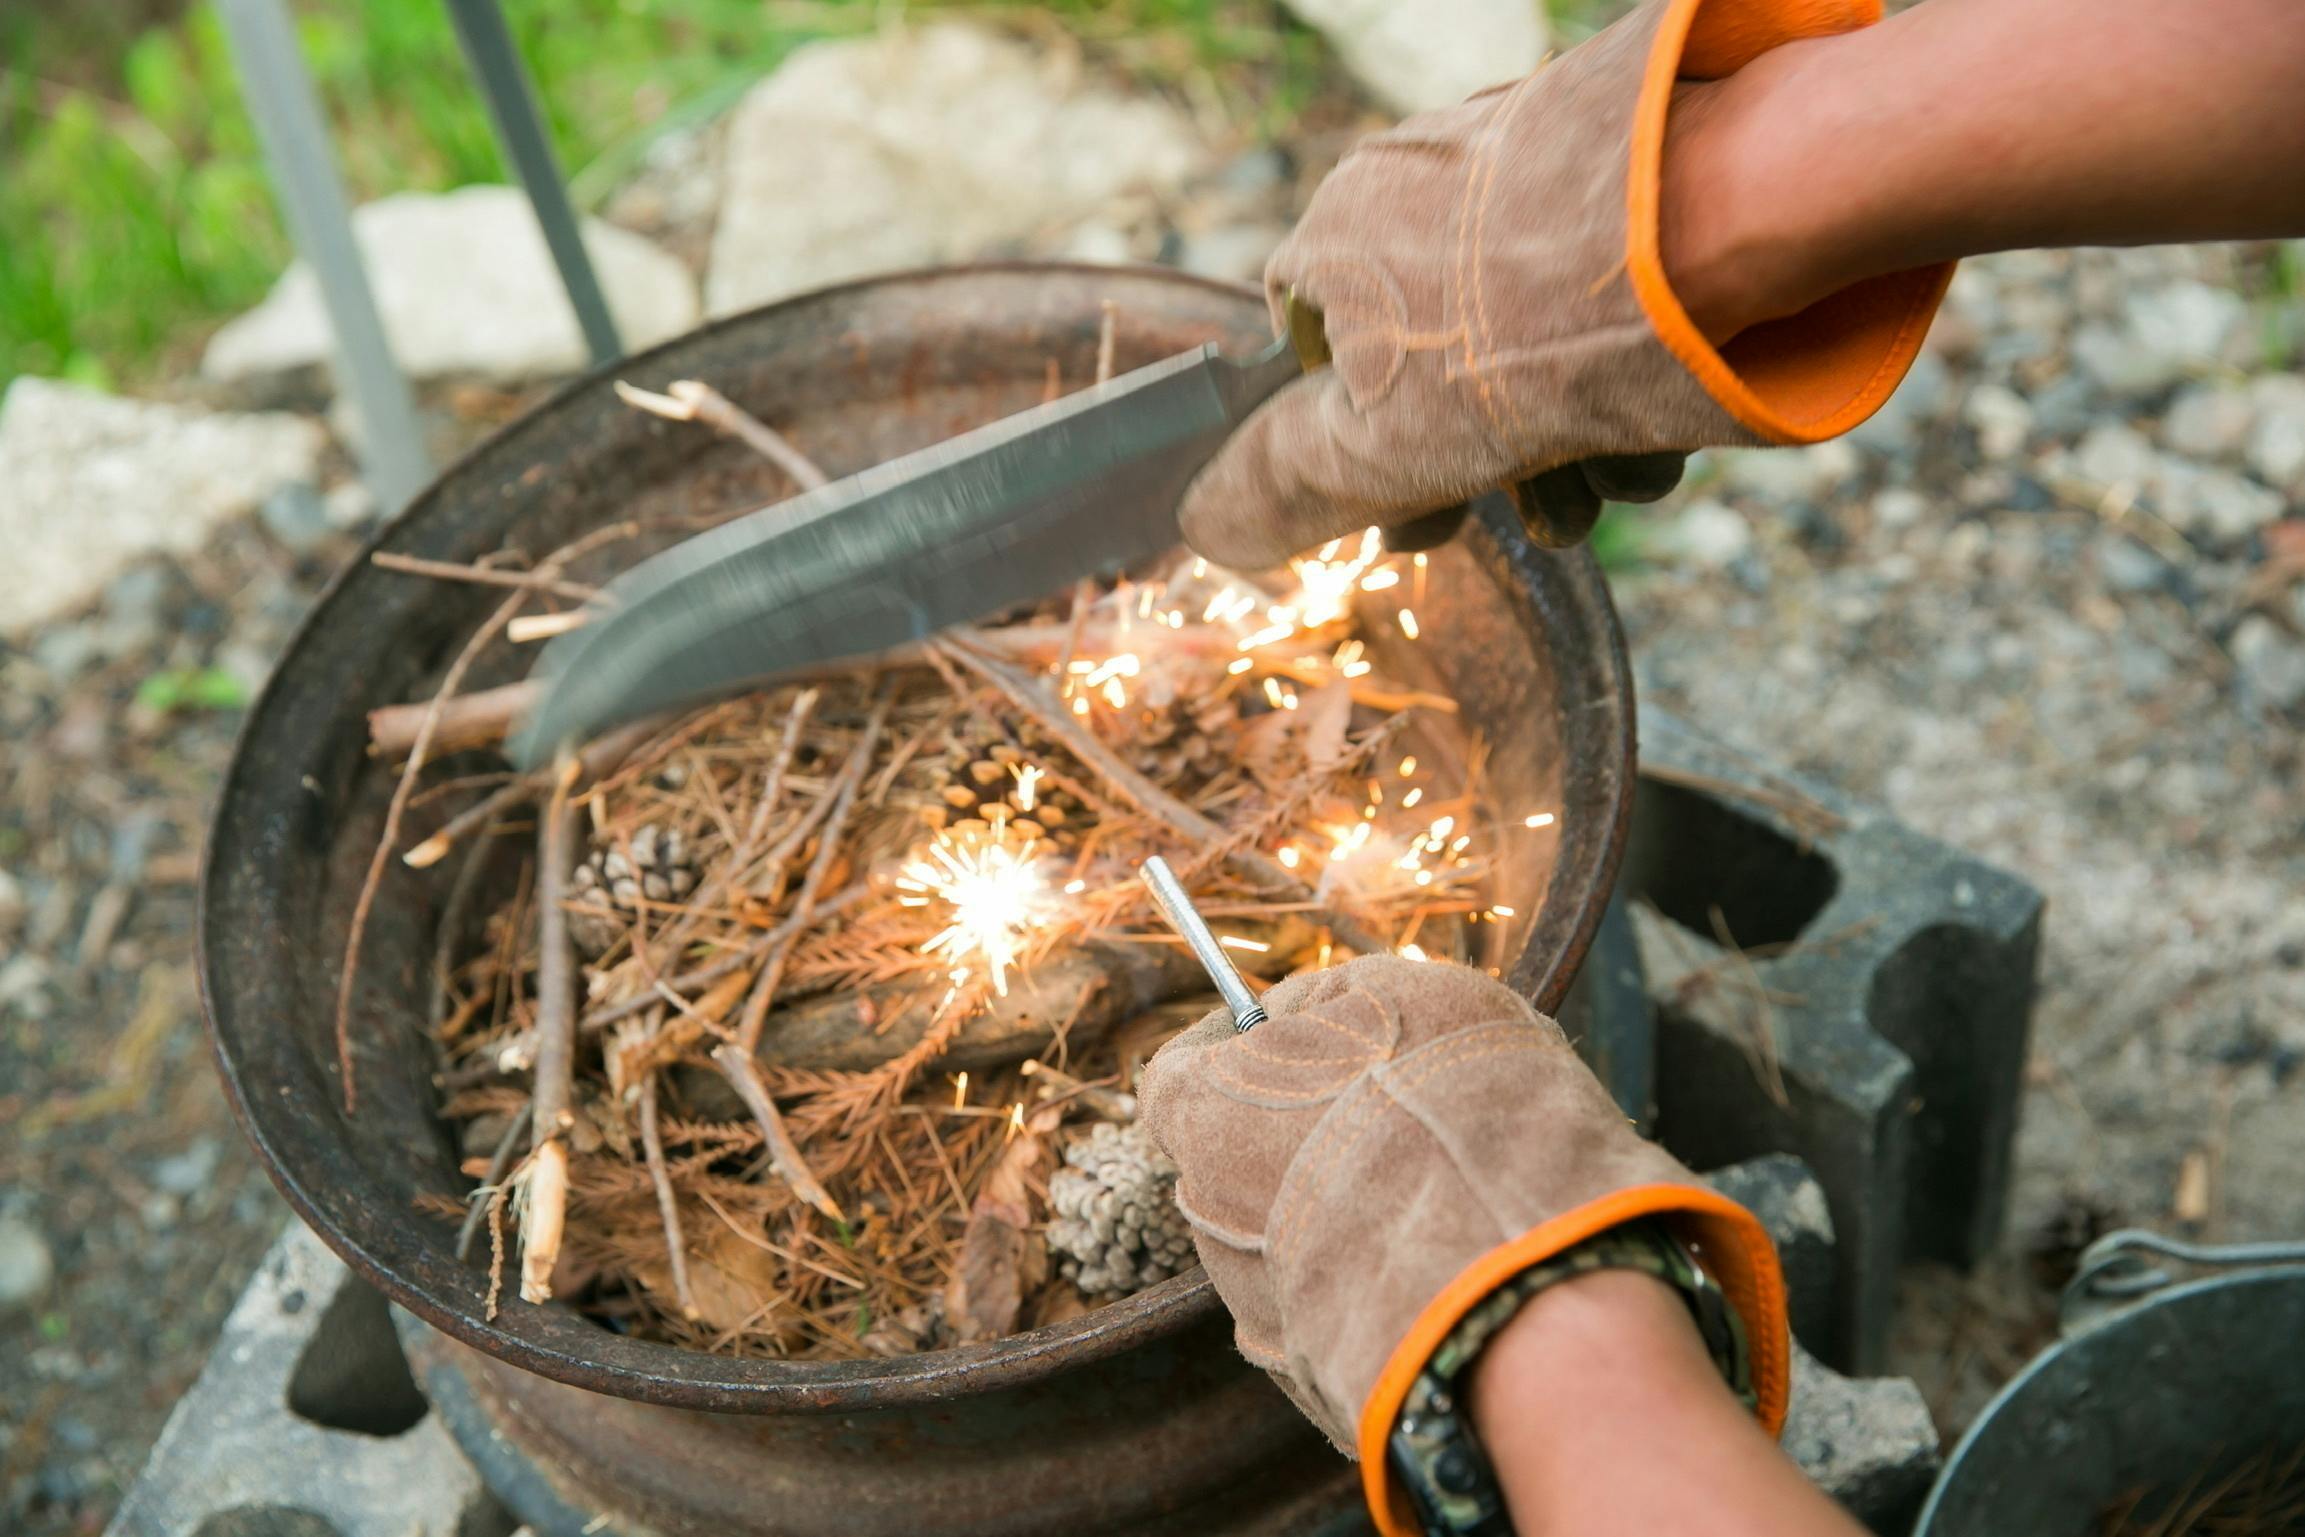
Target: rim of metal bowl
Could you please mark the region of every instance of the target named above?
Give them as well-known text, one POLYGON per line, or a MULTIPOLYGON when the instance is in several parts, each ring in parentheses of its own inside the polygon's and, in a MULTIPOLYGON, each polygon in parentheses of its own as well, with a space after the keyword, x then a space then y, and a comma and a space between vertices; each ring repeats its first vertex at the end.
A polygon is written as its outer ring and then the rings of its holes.
MULTIPOLYGON (((313 1175, 327 1168, 326 1143, 342 1136, 325 1114, 295 1114, 288 1093, 260 1095, 239 1048, 251 1028, 239 1021, 213 921, 223 905, 216 836, 247 798, 251 745, 267 735, 294 658, 314 631, 333 621, 347 586, 369 567, 369 556, 433 514, 459 476, 504 440, 587 394, 718 334, 876 290, 1015 274, 1032 278, 1091 277, 1101 285, 1149 281, 1260 303, 1254 289, 1155 267, 1018 261, 960 265, 883 274, 821 288, 721 319, 577 378, 448 465, 399 515, 379 527, 322 591, 243 721, 213 814, 199 884, 197 974, 208 1038, 234 1114, 290 1206, 357 1274, 415 1317, 481 1352, 544 1377, 635 1401, 719 1412, 837 1412, 918 1404, 1029 1384, 1049 1373, 1101 1360, 1210 1320, 1221 1307, 1200 1267, 1078 1318, 977 1345, 855 1361, 802 1361, 728 1357, 618 1335, 563 1307, 507 1302, 492 1321, 472 1302, 470 1267, 449 1260, 443 1244, 420 1244, 313 1175)), ((1631 812, 1635 721, 1624 640, 1597 563, 1583 549, 1565 554, 1534 549, 1500 499, 1492 499, 1481 519, 1519 599, 1537 606, 1530 623, 1558 640, 1557 655, 1585 654, 1598 665, 1588 676, 1622 719, 1621 750, 1582 762, 1603 798, 1601 815, 1563 828, 1553 879, 1508 981, 1547 1011, 1557 1007, 1593 937, 1613 884, 1631 812)), ((1562 701, 1563 714, 1595 700, 1562 701)))

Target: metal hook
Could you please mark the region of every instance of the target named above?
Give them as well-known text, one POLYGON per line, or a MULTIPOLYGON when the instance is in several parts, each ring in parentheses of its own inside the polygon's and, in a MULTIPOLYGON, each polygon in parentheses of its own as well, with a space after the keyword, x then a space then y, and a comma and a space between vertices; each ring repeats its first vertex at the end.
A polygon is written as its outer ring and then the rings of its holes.
POLYGON ((2305 1241, 2283 1241, 2220 1245, 2193 1244, 2142 1229, 2123 1229, 2105 1235, 2089 1245, 2059 1300, 2060 1325, 2067 1332, 2096 1321, 2125 1305, 2176 1283, 2179 1277, 2152 1260, 2161 1259, 2203 1270, 2234 1270, 2305 1263, 2305 1241))

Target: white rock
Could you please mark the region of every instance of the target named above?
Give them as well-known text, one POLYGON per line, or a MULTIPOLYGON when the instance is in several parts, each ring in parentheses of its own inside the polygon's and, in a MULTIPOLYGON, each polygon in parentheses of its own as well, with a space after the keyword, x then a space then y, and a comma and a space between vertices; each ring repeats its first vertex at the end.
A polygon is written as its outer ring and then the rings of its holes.
POLYGON ((1661 539, 1661 553, 1689 564, 1708 569, 1724 568, 1748 552, 1753 544, 1752 528, 1744 516, 1717 500, 1699 499, 1688 504, 1661 539))
POLYGON ((221 414, 118 397, 25 375, 14 380, 0 406, 0 548, 8 552, 11 579, 0 587, 0 635, 12 634, 80 606, 140 555, 190 553, 221 523, 254 508, 279 487, 315 479, 326 439, 316 423, 287 413, 221 414))
POLYGON ((2183 365, 2205 365, 2217 362, 2229 337, 2246 316, 2246 304, 2236 292, 2188 279, 2137 292, 2128 299, 2123 312, 2130 336, 2137 345, 2155 354, 2183 365))
POLYGON ((708 308, 718 315, 856 276, 1000 251, 1038 232, 1079 222, 1124 194, 1177 190, 1205 156, 1185 116, 1164 102, 1082 86, 1071 66, 973 26, 941 24, 804 47, 749 93, 729 118, 723 170, 725 191, 706 283, 708 308))
POLYGON ((1910 488, 1888 488, 1877 493, 1871 504, 1876 522, 1884 529, 1902 529, 1918 523, 1927 513, 1929 502, 1923 494, 1910 488))
POLYGON ((2239 450, 2250 432, 2253 414, 2248 392, 2218 383, 2186 386, 2175 397, 2161 425, 2161 439, 2171 451, 2203 459, 2220 459, 2239 450))
MULTIPOLYGON (((508 186, 473 186, 442 194, 399 194, 364 205, 353 213, 354 229, 390 344, 401 367, 415 378, 472 377, 516 381, 574 372, 588 362, 578 324, 524 194, 508 186)), ((584 241, 627 350, 636 350, 690 329, 699 317, 694 283, 682 263, 645 238, 589 217, 583 223, 584 241)), ((201 364, 210 378, 232 381, 268 378, 321 363, 332 353, 331 335, 316 279, 302 262, 293 265, 262 304, 217 332, 201 364)))
POLYGON ((17 1217, 0 1217, 0 1308, 12 1308, 34 1303, 45 1293, 53 1275, 53 1259, 48 1244, 40 1232, 17 1217))
POLYGON ((2183 460, 2163 458, 2151 490, 2157 510, 2169 522, 2183 531, 2226 543, 2239 542, 2282 515, 2283 497, 2251 480, 2224 470, 2200 467, 2183 460))
POLYGON ((1836 440, 1806 447, 1731 451, 1722 454, 1723 484, 1732 491, 1777 505, 1815 500, 1860 469, 1858 451, 1845 441, 1836 440))
POLYGON ((1534 0, 1284 0, 1289 11, 1324 36, 1353 76, 1390 110, 1405 114, 1454 105, 1480 89, 1533 72, 1544 55, 1547 31, 1543 7, 1534 0))
POLYGON ((1988 383, 1972 388, 1963 406, 1963 420, 1976 432, 1980 454, 1989 461, 2003 461, 2015 457, 2026 443, 2033 426, 2033 413, 2027 402, 2005 386, 1988 383))
POLYGON ((2080 475, 2104 488, 2126 487, 2131 495, 2140 494, 2155 480, 2160 460, 2148 440, 2127 425, 2104 422, 2091 429, 2073 453, 2073 465, 2080 475))
POLYGON ((1185 238, 1176 263, 1190 273, 1229 281, 1253 282, 1261 278, 1267 260, 1287 231, 1272 224, 1250 223, 1225 225, 1185 238))
POLYGON ((2251 471, 2269 483, 2305 495, 2305 378, 2295 374, 2270 374, 2252 381, 2250 395, 2255 416, 2244 452, 2251 471))
POLYGON ((2254 613, 2241 621, 2233 633, 2230 649, 2243 686, 2252 697, 2275 709, 2288 709, 2305 702, 2305 645, 2293 639, 2269 618, 2254 613))

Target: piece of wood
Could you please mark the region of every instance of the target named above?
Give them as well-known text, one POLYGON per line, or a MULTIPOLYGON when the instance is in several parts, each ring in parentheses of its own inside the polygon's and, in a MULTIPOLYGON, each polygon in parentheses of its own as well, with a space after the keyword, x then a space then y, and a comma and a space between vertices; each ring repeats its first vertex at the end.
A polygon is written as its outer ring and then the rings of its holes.
POLYGON ((773 1170, 803 1200, 836 1223, 845 1222, 843 1211, 808 1166, 758 1072, 753 1058, 731 1041, 716 1048, 712 1058, 762 1130, 773 1170))
MULTIPOLYGON (((995 995, 963 1023, 935 1064, 940 1071, 977 1070, 1039 1056, 1070 1020, 1068 1037, 1076 1047, 1089 1045, 1111 1028, 1169 999, 1200 994, 1209 986, 1206 975, 1181 943, 1104 944, 1090 940, 1014 975, 1006 995, 995 995)), ((757 1056, 763 1066, 836 1071, 870 1071, 910 1051, 929 1034, 935 994, 913 985, 890 983, 808 1000, 769 1014, 757 1056)), ((1271 944, 1266 952, 1239 951, 1235 957, 1251 975, 1284 973, 1291 957, 1313 943, 1314 926, 1294 919, 1279 925, 1228 925, 1234 932, 1271 944)))
POLYGON ((549 1301, 564 1229, 568 1178, 567 1134, 573 1122, 571 1111, 576 1015, 576 954, 565 907, 566 890, 580 840, 581 812, 571 804, 570 793, 582 769, 574 756, 564 756, 540 829, 537 902, 538 940, 536 1043, 532 1105, 532 1157, 522 1211, 521 1296, 532 1304, 549 1301))

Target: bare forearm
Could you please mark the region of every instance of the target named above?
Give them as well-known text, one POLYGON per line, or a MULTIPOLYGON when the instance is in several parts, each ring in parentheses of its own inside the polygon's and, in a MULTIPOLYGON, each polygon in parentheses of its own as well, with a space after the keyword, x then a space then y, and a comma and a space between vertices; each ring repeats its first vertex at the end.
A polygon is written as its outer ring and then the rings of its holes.
POLYGON ((1860 1529, 1800 1475, 1720 1382, 1681 1301, 1656 1280, 1625 1271, 1589 1276, 1541 1293, 1484 1353, 1471 1385, 1474 1421, 1498 1473, 1516 1529, 1528 1537, 1606 1532, 1698 1533, 1720 1537, 1856 1537, 1860 1529))
POLYGON ((1871 29, 1777 49, 1723 83, 1686 86, 1675 103, 1666 158, 1662 232, 1668 269, 1698 325, 1717 340, 1870 276, 1958 256, 2021 247, 2284 236, 2305 232, 2305 16, 2292 0, 1927 0, 1871 29))

